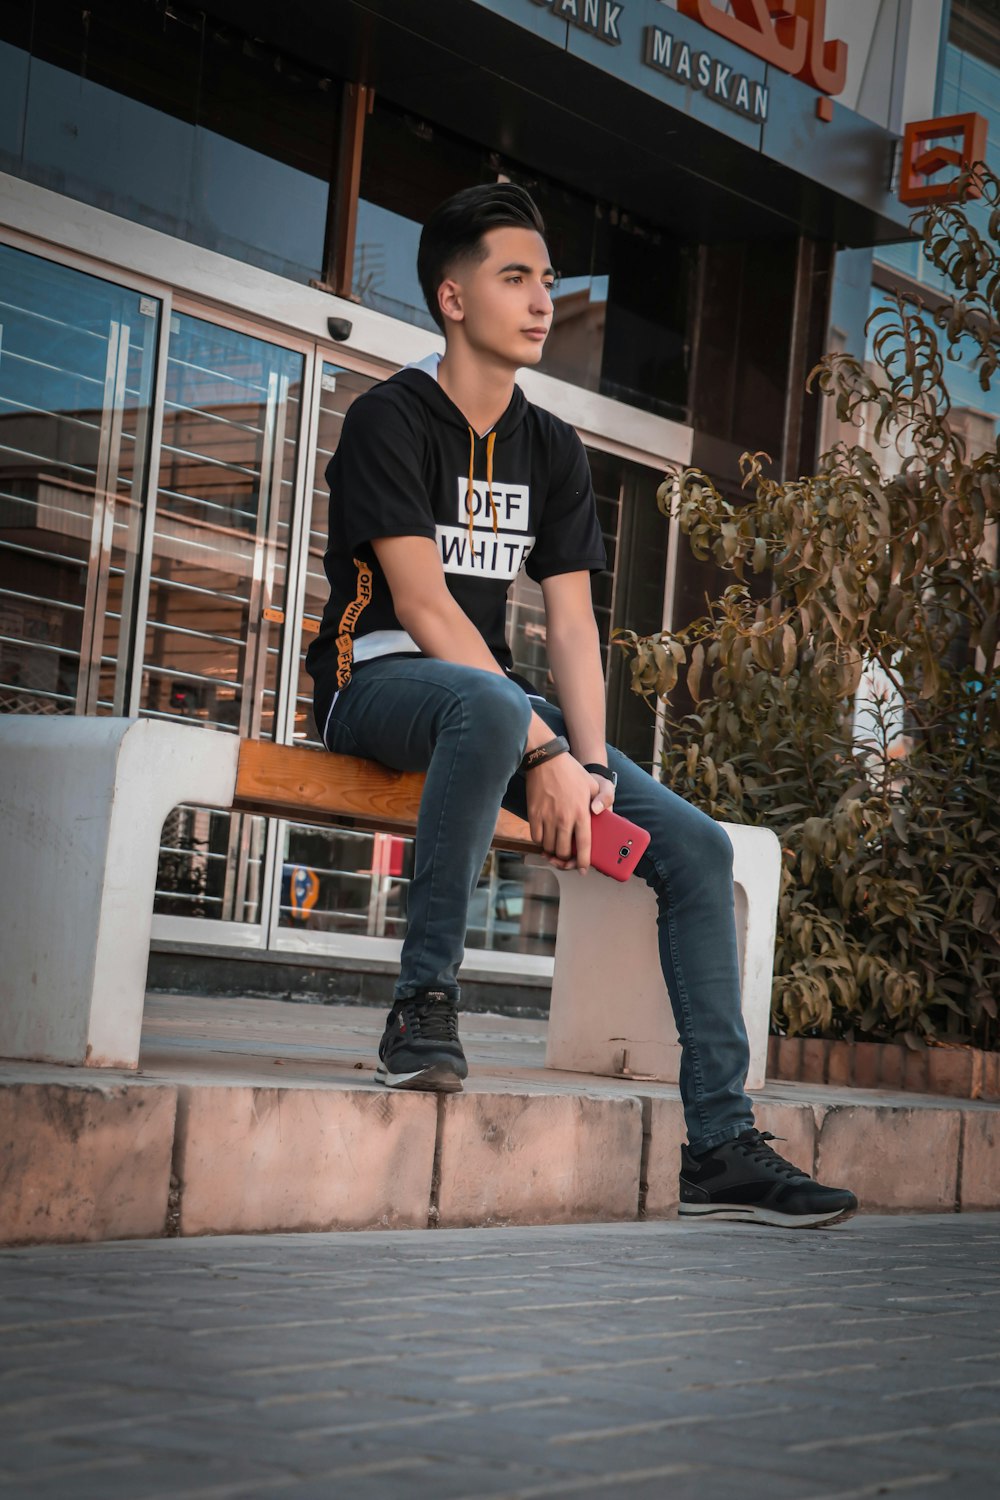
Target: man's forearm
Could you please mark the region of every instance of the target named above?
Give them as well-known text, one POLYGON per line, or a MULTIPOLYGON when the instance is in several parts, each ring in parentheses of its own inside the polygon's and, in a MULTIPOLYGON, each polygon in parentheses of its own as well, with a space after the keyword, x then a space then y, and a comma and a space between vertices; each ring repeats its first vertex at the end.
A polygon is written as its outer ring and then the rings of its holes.
POLYGON ((566 719, 573 756, 582 763, 606 763, 606 700, 599 637, 595 620, 588 620, 577 624, 565 632, 548 631, 547 653, 561 708, 566 719))
POLYGON ((408 612, 405 617, 400 617, 400 623, 425 655, 503 675, 502 669, 490 650, 480 632, 457 603, 449 596, 440 606, 435 603, 423 605, 408 612))

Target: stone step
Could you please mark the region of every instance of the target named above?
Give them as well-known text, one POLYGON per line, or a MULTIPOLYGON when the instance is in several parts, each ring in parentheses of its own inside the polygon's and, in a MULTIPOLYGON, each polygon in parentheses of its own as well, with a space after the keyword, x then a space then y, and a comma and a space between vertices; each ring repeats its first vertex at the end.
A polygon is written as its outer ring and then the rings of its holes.
MULTIPOLYGON (((676 1211, 679 1149, 685 1130, 677 1087, 635 1078, 609 1079, 544 1069, 544 1022, 469 1014, 460 1027, 471 1067, 465 1093, 443 1097, 388 1092, 372 1081, 372 1064, 385 1016, 383 1010, 151 995, 147 1003, 140 1074, 0 1062, 0 1244, 211 1234, 614 1221, 667 1217, 676 1211)), ((758 1125, 783 1138, 777 1149, 825 1183, 852 1187, 867 1212, 939 1212, 1000 1209, 1000 1106, 982 1101, 770 1081, 755 1098, 758 1125)))

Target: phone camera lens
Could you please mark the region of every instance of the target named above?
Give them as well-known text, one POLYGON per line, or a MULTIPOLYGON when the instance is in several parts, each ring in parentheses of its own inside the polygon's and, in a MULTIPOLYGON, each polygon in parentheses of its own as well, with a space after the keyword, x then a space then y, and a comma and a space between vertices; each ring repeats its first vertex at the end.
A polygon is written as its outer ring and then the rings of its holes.
POLYGON ((630 848, 627 844, 620 847, 619 854, 620 858, 624 859, 630 856, 630 848))

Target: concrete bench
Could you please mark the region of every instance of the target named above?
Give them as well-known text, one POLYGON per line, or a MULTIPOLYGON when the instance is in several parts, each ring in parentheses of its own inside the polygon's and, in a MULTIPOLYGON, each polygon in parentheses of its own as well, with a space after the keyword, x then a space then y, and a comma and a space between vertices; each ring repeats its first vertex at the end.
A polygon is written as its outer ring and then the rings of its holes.
MULTIPOLYGON (((130 1069, 137 1067, 161 826, 170 810, 184 804, 268 815, 303 822, 413 832, 424 779, 357 758, 233 737, 194 726, 141 719, 0 715, 0 949, 0 1057, 130 1069)), ((677 1080, 679 1048, 657 957, 654 898, 644 883, 634 880, 624 886, 559 871, 560 899, 547 1061, 552 1068, 677 1080)), ((744 1012, 751 1043, 750 1088, 760 1088, 764 1080, 780 856, 777 840, 769 831, 723 824, 733 842, 744 1012)), ((493 845, 537 856, 526 822, 501 811, 493 845)))

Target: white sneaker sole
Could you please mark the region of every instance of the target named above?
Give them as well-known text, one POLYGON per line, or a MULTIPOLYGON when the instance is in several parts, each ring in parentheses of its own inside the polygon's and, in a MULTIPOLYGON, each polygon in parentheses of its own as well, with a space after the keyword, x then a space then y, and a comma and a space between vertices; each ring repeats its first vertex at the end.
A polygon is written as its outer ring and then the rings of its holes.
POLYGON ((734 1221, 760 1223, 776 1227, 795 1228, 821 1227, 849 1219, 856 1213, 856 1209, 837 1210, 821 1214, 788 1214, 761 1207, 732 1205, 692 1204, 680 1203, 678 1210, 679 1217, 710 1218, 734 1221))
POLYGON ((463 1082, 457 1073, 446 1064, 439 1063, 411 1072, 398 1074, 389 1072, 384 1063, 379 1063, 375 1071, 375 1081, 387 1087, 405 1090, 440 1092, 445 1093, 463 1091, 463 1082))

